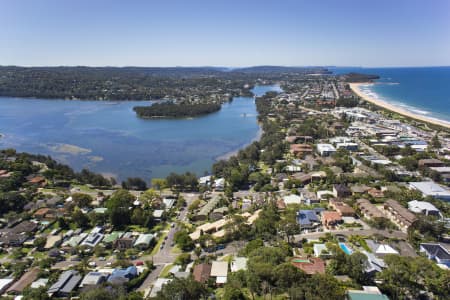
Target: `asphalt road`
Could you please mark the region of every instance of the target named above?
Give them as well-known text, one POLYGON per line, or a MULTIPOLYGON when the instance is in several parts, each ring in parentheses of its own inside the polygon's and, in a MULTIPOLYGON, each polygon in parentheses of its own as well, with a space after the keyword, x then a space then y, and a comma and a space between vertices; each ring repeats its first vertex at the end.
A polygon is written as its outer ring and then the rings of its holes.
MULTIPOLYGON (((165 241, 163 248, 158 250, 158 252, 153 256, 149 256, 151 255, 141 257, 138 259, 144 261, 148 260, 153 261, 156 268, 150 273, 138 289, 138 291, 143 291, 146 297, 149 293, 154 282, 159 276, 164 267, 169 264, 173 263, 178 255, 171 253, 174 236, 178 229, 177 222, 174 222, 175 226, 170 228, 165 241)), ((200 195, 195 193, 183 193, 181 194, 186 201, 186 208, 182 210, 176 220, 182 222, 186 220, 187 212, 187 207, 200 195)))

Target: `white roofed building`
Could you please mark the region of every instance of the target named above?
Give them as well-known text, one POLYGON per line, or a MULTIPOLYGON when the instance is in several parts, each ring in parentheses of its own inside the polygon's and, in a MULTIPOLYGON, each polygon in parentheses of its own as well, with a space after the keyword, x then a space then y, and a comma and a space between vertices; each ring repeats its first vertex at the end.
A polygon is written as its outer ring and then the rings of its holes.
POLYGON ((226 283, 227 279, 228 269, 228 264, 227 262, 219 261, 214 261, 212 264, 210 276, 216 278, 216 284, 222 284, 226 283))
POLYGON ((411 182, 409 183, 410 187, 419 191, 425 196, 431 196, 437 199, 446 200, 446 201, 450 201, 450 190, 432 181, 423 181, 421 182, 411 182))
POLYGON ((424 201, 413 200, 413 201, 408 202, 408 209, 413 212, 416 213, 420 214, 438 216, 440 215, 440 211, 432 204, 428 202, 424 201))
POLYGON ((317 144, 317 152, 322 156, 329 156, 335 153, 336 152, 336 148, 333 145, 329 144, 317 144))

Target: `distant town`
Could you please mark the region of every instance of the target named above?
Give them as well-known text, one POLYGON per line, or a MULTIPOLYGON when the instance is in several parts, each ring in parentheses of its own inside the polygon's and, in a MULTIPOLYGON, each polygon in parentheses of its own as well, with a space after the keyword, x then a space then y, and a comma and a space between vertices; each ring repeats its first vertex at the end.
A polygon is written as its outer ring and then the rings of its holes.
MULTIPOLYGON (((324 68, 258 67, 238 70, 165 68, 51 68, 47 69, 0 67, 0 96, 106 100, 133 100, 171 99, 173 106, 184 105, 165 113, 170 117, 192 117, 186 110, 191 106, 193 115, 211 113, 234 95, 248 95, 255 85, 279 85, 281 92, 269 92, 255 99, 262 137, 228 159, 218 161, 212 166, 210 174, 176 173, 147 182, 140 178, 129 178, 120 183, 87 170, 77 172, 47 156, 17 152, 14 148, 0 151, 0 299, 108 299, 112 294, 117 299, 337 299, 360 300, 413 299, 448 299, 450 290, 450 130, 379 107, 358 96, 350 87, 350 83, 373 81, 377 75, 356 74, 334 75, 324 68), (37 76, 42 83, 39 88, 30 79, 37 76), (203 105, 201 112, 194 105, 203 105)), ((148 116, 160 116, 147 110, 148 116)))

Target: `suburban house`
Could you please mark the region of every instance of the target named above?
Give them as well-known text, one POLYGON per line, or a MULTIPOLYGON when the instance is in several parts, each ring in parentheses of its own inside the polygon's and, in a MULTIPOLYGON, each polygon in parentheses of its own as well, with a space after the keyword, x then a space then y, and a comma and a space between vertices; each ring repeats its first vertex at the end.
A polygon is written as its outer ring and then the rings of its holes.
POLYGON ((438 167, 443 167, 445 166, 444 162, 441 161, 437 159, 431 158, 433 159, 420 159, 418 162, 419 169, 420 168, 438 167))
POLYGON ((351 196, 352 192, 351 191, 346 185, 342 184, 336 184, 334 185, 333 186, 333 194, 335 197, 344 198, 350 196, 351 196))
POLYGON ((202 186, 209 186, 211 182, 211 177, 209 174, 208 176, 204 176, 199 178, 198 181, 199 185, 202 186))
POLYGON ((226 283, 227 281, 228 267, 228 262, 220 261, 213 261, 211 268, 211 272, 210 277, 215 277, 217 285, 221 285, 226 283))
POLYGON ((381 190, 374 188, 367 190, 367 193, 374 198, 380 198, 384 197, 384 192, 381 190))
POLYGON ((0 237, 0 246, 6 246, 19 247, 27 240, 28 236, 24 234, 18 234, 10 232, 5 232, 7 233, 2 233, 0 237))
POLYGON ((206 203, 194 217, 195 220, 198 221, 203 220, 207 220, 209 215, 213 210, 219 203, 220 202, 220 198, 218 197, 214 197, 206 203))
POLYGON ((14 278, 6 277, 8 278, 0 278, 0 294, 3 294, 9 287, 14 282, 14 278))
POLYGON ((157 296, 158 292, 162 290, 163 286, 167 284, 173 280, 170 278, 157 278, 157 279, 154 283, 150 293, 148 297, 153 298, 157 296))
POLYGON ((225 185, 225 179, 223 178, 219 178, 214 181, 214 187, 216 191, 224 191, 225 185))
POLYGON ((441 179, 445 182, 450 182, 450 167, 430 167, 431 170, 440 174, 441 175, 441 179))
POLYGON ((50 208, 39 208, 33 215, 33 217, 39 220, 45 220, 49 221, 54 220, 57 216, 54 210, 50 208))
POLYGON ((114 231, 108 234, 105 234, 104 239, 103 237, 102 243, 105 245, 111 245, 115 244, 116 241, 123 236, 124 232, 120 231, 114 231))
POLYGON ((341 223, 342 223, 342 217, 340 214, 340 213, 333 211, 323 211, 321 215, 322 221, 323 226, 328 227, 333 227, 341 223))
POLYGON ((154 239, 154 235, 152 234, 140 234, 139 236, 134 243, 134 245, 133 246, 142 250, 144 250, 150 247, 151 244, 154 239))
POLYGON ((195 266, 193 272, 193 276, 196 281, 202 283, 206 283, 210 277, 212 264, 203 263, 195 266))
POLYGON ((249 260, 245 257, 237 257, 235 256, 232 261, 230 266, 231 272, 236 272, 240 270, 246 270, 247 268, 247 260, 249 260))
POLYGON ((81 287, 89 286, 93 286, 101 284, 106 281, 109 275, 110 274, 99 272, 88 272, 82 280, 80 286, 81 287))
POLYGON ((320 155, 321 156, 329 156, 333 155, 336 151, 335 147, 333 145, 329 144, 317 144, 317 151, 320 155))
POLYGON ((350 189, 352 193, 352 195, 360 195, 365 193, 369 191, 371 188, 365 185, 354 185, 350 187, 350 189))
POLYGON ((117 269, 115 269, 109 277, 107 281, 113 284, 122 284, 136 277, 137 277, 137 269, 135 266, 131 266, 127 268, 117 269))
POLYGON ((283 200, 286 205, 295 204, 301 204, 302 198, 300 196, 293 194, 282 197, 284 198, 283 199, 283 200))
POLYGON ((435 260, 438 264, 442 264, 448 266, 446 267, 450 267, 450 251, 440 244, 436 243, 423 243, 421 244, 420 245, 420 252, 421 252, 425 253, 427 257, 431 260, 435 260))
POLYGON ((424 201, 413 200, 413 201, 408 202, 408 209, 413 212, 419 214, 423 214, 429 216, 440 216, 440 211, 432 204, 428 202, 424 201))
POLYGON ((130 235, 125 234, 125 235, 120 238, 117 239, 114 244, 114 248, 118 250, 125 250, 131 248, 133 248, 132 247, 134 243, 134 238, 130 235))
POLYGON ((62 241, 62 235, 48 235, 46 239, 46 243, 45 244, 44 249, 47 250, 51 249, 60 245, 62 241))
POLYGON ((356 204, 359 209, 364 217, 370 220, 370 219, 379 218, 385 218, 385 215, 373 204, 368 200, 366 199, 357 199, 356 204))
POLYGON ((386 266, 383 259, 373 254, 366 251, 362 251, 363 254, 366 255, 368 264, 365 267, 365 273, 374 275, 373 274, 377 272, 381 272, 386 266))
POLYGON ((409 226, 411 226, 413 222, 417 220, 416 216, 407 209, 402 206, 401 204, 394 200, 390 199, 385 202, 383 206, 384 210, 386 213, 394 223, 400 227, 403 231, 407 230, 409 226))
POLYGON ((300 195, 302 202, 308 205, 311 205, 315 203, 319 203, 320 202, 314 192, 311 192, 305 189, 304 189, 300 191, 300 195))
POLYGON ((320 274, 324 274, 325 272, 325 263, 321 258, 315 257, 309 258, 295 257, 291 260, 291 264, 301 270, 305 272, 306 274, 311 275, 318 273, 320 274))
POLYGON ((35 267, 30 270, 21 276, 19 280, 18 280, 12 285, 7 289, 7 293, 16 295, 22 293, 24 289, 31 285, 32 282, 36 280, 39 274, 40 270, 39 268, 35 267))
POLYGON ((336 143, 336 149, 344 149, 348 151, 357 151, 358 149, 358 144, 353 142, 343 142, 341 143, 336 143))
POLYGON ((329 204, 332 208, 341 214, 341 216, 347 217, 351 217, 354 216, 355 212, 354 209, 345 203, 336 199, 330 199, 329 204))
POLYGON ((58 281, 51 286, 48 291, 47 291, 50 297, 68 297, 72 292, 78 285, 82 279, 82 277, 77 271, 71 270, 67 270, 62 273, 59 277, 58 281))
POLYGON ((382 257, 388 254, 399 254, 399 252, 387 244, 382 244, 374 242, 376 241, 370 240, 366 240, 368 247, 373 251, 371 252, 380 257, 382 257))
POLYGON ((92 248, 93 248, 103 239, 104 235, 101 233, 102 229, 101 227, 95 227, 83 241, 81 244, 81 246, 86 246, 92 248))
POLYGON ((293 155, 297 157, 301 157, 306 154, 309 154, 313 152, 313 148, 308 144, 291 144, 290 147, 290 153, 293 155))
POLYGON ((301 210, 297 212, 297 222, 300 226, 301 229, 311 229, 317 227, 320 223, 320 221, 315 211, 313 210, 301 210))
POLYGON ((419 191, 425 196, 430 196, 439 199, 447 201, 450 201, 450 190, 432 181, 425 181, 421 182, 410 182, 409 185, 410 187, 419 191))

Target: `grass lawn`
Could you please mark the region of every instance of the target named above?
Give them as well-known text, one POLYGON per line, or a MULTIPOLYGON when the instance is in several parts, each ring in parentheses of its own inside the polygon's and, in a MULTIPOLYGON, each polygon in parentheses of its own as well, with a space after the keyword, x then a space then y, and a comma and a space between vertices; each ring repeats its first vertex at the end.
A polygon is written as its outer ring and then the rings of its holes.
POLYGON ((169 274, 170 269, 173 267, 173 264, 168 264, 170 265, 165 266, 162 270, 159 277, 162 278, 166 278, 169 274))
POLYGON ((97 190, 95 190, 89 187, 90 186, 82 185, 73 185, 73 188, 77 188, 81 191, 79 192, 92 193, 97 193, 97 190))
POLYGON ((168 234, 168 232, 162 232, 162 234, 158 241, 151 252, 150 255, 156 255, 159 250, 160 247, 164 240, 164 239, 168 234))
POLYGON ((41 252, 37 251, 33 253, 33 257, 36 259, 40 260, 43 259, 47 257, 47 253, 45 252, 41 252))
POLYGON ((171 253, 176 254, 180 254, 184 252, 176 245, 173 247, 172 246, 171 253))
POLYGON ((226 255, 221 257, 220 256, 219 260, 222 261, 228 262, 232 257, 232 255, 226 255))
POLYGON ((137 225, 130 225, 129 227, 128 225, 128 230, 131 231, 137 232, 144 233, 148 232, 149 230, 148 228, 137 225))
POLYGON ((44 194, 46 193, 49 194, 54 194, 58 191, 54 189, 45 188, 41 188, 43 189, 40 189, 40 192, 44 194))

